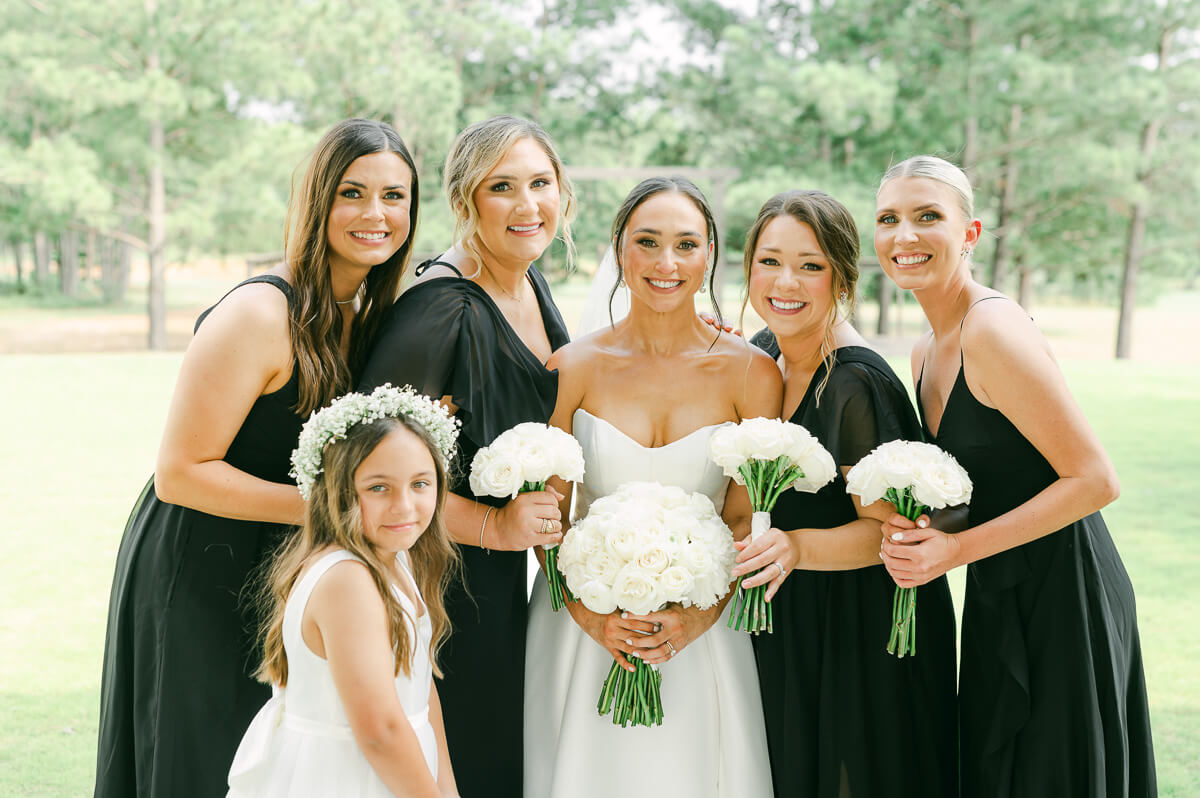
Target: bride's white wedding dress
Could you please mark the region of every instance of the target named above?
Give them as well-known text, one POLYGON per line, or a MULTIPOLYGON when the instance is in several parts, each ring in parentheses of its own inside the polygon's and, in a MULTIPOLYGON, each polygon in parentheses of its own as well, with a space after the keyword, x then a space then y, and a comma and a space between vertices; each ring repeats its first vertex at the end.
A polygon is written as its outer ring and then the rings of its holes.
MULTIPOLYGON (((749 635, 727 629, 728 604, 723 617, 661 668, 664 717, 662 726, 621 728, 596 712, 597 699, 612 662, 611 655, 576 625, 567 611, 552 612, 544 576, 539 574, 531 599, 527 645, 525 691, 524 789, 526 798, 606 798, 629 793, 666 798, 770 798, 772 790, 757 675, 749 635)), ((665 446, 646 449, 607 422, 580 409, 573 414, 573 433, 582 446, 586 463, 585 482, 576 486, 575 518, 585 515, 591 501, 630 481, 655 481, 706 494, 720 512, 729 480, 707 458, 708 441, 718 426, 705 427, 665 446)))

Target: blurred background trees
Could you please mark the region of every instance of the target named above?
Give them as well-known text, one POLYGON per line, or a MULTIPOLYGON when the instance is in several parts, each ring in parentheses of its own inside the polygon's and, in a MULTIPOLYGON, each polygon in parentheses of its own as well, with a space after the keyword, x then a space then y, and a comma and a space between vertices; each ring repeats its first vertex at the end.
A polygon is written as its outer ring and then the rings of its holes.
MULTIPOLYGON (((1190 207, 1200 193, 1200 0, 1013 0, 1004 4, 970 0, 681 0, 407 0, 393 4, 355 0, 0 0, 5 25, 0 39, 0 278, 10 290, 122 299, 135 255, 149 265, 149 347, 162 348, 167 264, 204 256, 265 255, 281 251, 284 210, 294 170, 323 130, 339 119, 358 114, 392 121, 411 146, 421 174, 423 207, 416 250, 428 253, 448 245, 453 228, 440 193, 440 164, 457 129, 497 112, 533 116, 553 134, 568 165, 603 167, 692 166, 738 170, 726 194, 726 256, 737 260, 745 229, 766 196, 787 188, 814 187, 836 195, 854 211, 870 258, 874 187, 889 163, 929 151, 961 163, 977 185, 976 208, 989 234, 975 256, 980 278, 1030 304, 1038 293, 1071 294, 1121 307, 1116 355, 1127 357, 1137 294, 1171 281, 1195 286, 1200 227, 1190 207)), ((586 260, 603 247, 612 213, 629 184, 588 179, 577 186, 582 208, 575 232, 586 260)), ((552 249, 549 268, 563 261, 552 249)))

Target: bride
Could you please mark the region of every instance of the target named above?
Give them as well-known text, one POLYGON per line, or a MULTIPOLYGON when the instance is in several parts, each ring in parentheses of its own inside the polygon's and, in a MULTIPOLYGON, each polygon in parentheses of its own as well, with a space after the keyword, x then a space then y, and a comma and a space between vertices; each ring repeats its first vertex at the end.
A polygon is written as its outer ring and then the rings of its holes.
MULTIPOLYGON (((770 775, 757 679, 749 636, 728 629, 720 615, 728 600, 707 611, 671 605, 645 616, 594 614, 578 602, 568 604, 569 612, 552 613, 544 576, 539 575, 531 602, 526 663, 525 798, 607 798, 631 789, 646 795, 719 798, 771 796, 770 775), (663 667, 662 696, 665 717, 661 726, 621 728, 596 712, 597 697, 613 659, 627 666, 623 653, 663 667)), ((629 285, 630 315, 556 351, 547 365, 559 371, 558 397, 551 423, 575 435, 584 449, 586 478, 576 489, 574 518, 585 516, 590 502, 629 481, 655 481, 706 493, 740 538, 747 532, 750 508, 745 489, 732 484, 707 458, 708 438, 722 424, 752 416, 778 417, 782 390, 779 370, 768 357, 736 337, 715 330, 695 315, 694 297, 711 278, 717 251, 716 230, 708 203, 695 185, 682 178, 651 178, 638 185, 622 204, 612 228, 619 282, 629 285)))

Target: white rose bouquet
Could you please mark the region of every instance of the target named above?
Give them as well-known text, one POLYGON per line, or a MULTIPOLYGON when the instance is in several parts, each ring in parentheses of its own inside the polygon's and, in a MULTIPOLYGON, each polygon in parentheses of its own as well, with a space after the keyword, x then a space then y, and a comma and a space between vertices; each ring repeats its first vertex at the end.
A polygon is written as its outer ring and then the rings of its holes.
MULTIPOLYGON (((619 608, 635 614, 646 614, 672 602, 705 609, 715 605, 727 591, 735 553, 731 533, 705 495, 658 483, 632 482, 593 502, 586 517, 576 522, 564 537, 558 561, 569 587, 588 609, 604 615, 619 608)), ((632 674, 614 662, 604 683, 597 706, 600 715, 612 712, 614 725, 660 725, 664 716, 660 692, 661 672, 639 659, 626 657, 637 668, 632 674)))
MULTIPOLYGON (((781 420, 760 417, 745 420, 738 424, 720 429, 710 439, 709 458, 739 484, 747 487, 754 512, 751 525, 751 540, 759 537, 771 527, 770 514, 780 494, 789 487, 802 492, 815 492, 835 478, 837 471, 832 456, 804 427, 781 420)), ((773 609, 765 597, 766 584, 745 590, 741 586, 742 576, 738 581, 728 624, 730 628, 742 629, 756 634, 763 631, 773 632, 773 609)))
MULTIPOLYGON (((553 475, 571 482, 581 481, 584 474, 584 460, 581 447, 575 438, 562 430, 541 423, 527 422, 518 425, 502 433, 488 446, 480 449, 472 460, 469 484, 474 495, 515 498, 519 493, 545 490, 546 481, 553 475)), ((564 607, 564 600, 576 600, 566 588, 557 564, 558 544, 544 544, 548 585, 553 611, 564 607)))
MULTIPOLYGON (((967 473, 951 455, 933 444, 896 440, 879 445, 855 465, 847 474, 847 492, 859 496, 864 506, 885 498, 894 505, 899 513, 914 521, 930 510, 969 503, 972 492, 972 483, 967 473)), ((887 647, 888 653, 900 657, 916 653, 916 626, 915 621, 916 589, 897 587, 894 594, 892 631, 887 647)))

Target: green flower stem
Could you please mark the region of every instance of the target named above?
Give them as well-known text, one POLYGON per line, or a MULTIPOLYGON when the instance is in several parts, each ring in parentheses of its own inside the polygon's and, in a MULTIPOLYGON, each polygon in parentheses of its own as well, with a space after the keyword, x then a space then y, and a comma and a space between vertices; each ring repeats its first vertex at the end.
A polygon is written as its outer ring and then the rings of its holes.
MULTIPOLYGON (((892 628, 887 647, 887 652, 900 658, 916 654, 916 588, 905 588, 897 587, 894 592, 892 615, 892 628)), ((914 498, 910 485, 901 491, 889 487, 884 497, 895 506, 900 514, 914 522, 930 509, 914 498)))
MULTIPOLYGON (((578 600, 566 585, 565 579, 558 568, 557 561, 558 546, 547 549, 544 549, 545 555, 547 582, 552 606, 552 610, 556 612, 565 607, 567 602, 574 602, 578 600)), ((546 481, 535 482, 525 481, 518 493, 536 492, 545 490, 546 481)))
POLYGON ((625 727, 631 724, 644 726, 661 725, 664 715, 661 697, 661 672, 639 659, 626 656, 626 660, 635 666, 635 673, 630 673, 614 661, 603 686, 597 706, 598 714, 603 715, 611 713, 613 724, 625 727))

